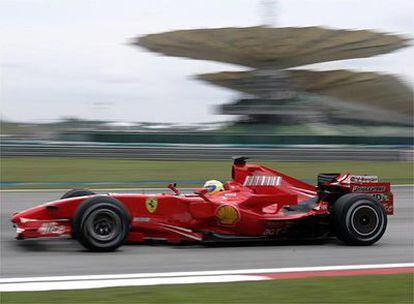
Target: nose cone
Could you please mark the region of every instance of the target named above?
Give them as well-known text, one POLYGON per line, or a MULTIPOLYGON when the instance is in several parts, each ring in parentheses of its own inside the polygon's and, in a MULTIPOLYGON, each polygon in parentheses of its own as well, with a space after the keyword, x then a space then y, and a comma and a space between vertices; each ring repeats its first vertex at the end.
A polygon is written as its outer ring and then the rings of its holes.
POLYGON ((71 230, 70 221, 59 213, 59 207, 49 203, 30 208, 22 211, 13 213, 11 216, 11 221, 16 229, 16 238, 19 239, 35 238, 40 237, 53 237, 71 235, 71 230))
POLYGON ((12 223, 17 224, 21 222, 20 212, 15 212, 12 214, 11 221, 12 223))
POLYGON ((39 220, 47 219, 48 217, 46 213, 46 210, 44 206, 40 205, 41 206, 36 206, 28 209, 17 212, 14 212, 11 217, 11 222, 15 224, 22 223, 26 222, 28 219, 31 220, 39 220))

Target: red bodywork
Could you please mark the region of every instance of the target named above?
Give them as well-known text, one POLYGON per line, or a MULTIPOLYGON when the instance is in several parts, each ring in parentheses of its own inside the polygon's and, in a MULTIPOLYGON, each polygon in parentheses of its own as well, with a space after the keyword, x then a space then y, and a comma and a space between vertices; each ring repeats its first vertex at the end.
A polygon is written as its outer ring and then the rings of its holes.
MULTIPOLYGON (((164 240, 171 243, 186 241, 197 241, 245 239, 275 239, 305 236, 318 237, 330 234, 330 224, 329 195, 323 194, 321 188, 337 189, 342 193, 361 192, 373 195, 384 205, 388 214, 393 213, 393 199, 389 183, 379 183, 374 177, 345 174, 334 174, 332 180, 316 187, 263 166, 246 163, 243 161, 234 163, 232 170, 233 179, 225 184, 225 191, 214 194, 209 194, 202 191, 192 194, 163 193, 159 194, 126 194, 108 193, 107 195, 119 201, 129 213, 131 227, 127 241, 138 242, 149 240, 164 240)), ((66 236, 72 236, 72 221, 78 206, 92 196, 83 196, 54 201, 13 214, 12 221, 16 227, 17 237, 21 239, 28 238, 66 236)))

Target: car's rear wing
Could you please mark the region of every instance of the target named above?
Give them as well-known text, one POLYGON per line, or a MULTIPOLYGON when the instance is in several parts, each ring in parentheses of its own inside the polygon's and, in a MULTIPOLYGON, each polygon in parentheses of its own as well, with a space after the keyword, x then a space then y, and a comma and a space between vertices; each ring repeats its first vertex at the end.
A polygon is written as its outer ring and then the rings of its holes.
POLYGON ((323 173, 318 175, 318 190, 322 190, 326 189, 335 191, 335 189, 340 190, 345 193, 364 193, 372 196, 378 200, 385 208, 388 215, 393 214, 393 196, 390 183, 386 182, 380 182, 377 176, 369 175, 355 175, 347 173, 323 173))

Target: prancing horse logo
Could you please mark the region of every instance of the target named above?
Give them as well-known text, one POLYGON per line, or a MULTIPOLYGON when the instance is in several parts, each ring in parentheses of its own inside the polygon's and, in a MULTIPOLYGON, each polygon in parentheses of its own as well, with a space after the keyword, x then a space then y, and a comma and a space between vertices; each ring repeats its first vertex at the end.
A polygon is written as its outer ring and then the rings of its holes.
POLYGON ((146 205, 147 210, 151 213, 155 212, 156 208, 157 210, 158 203, 158 199, 156 198, 147 198, 145 203, 146 205))

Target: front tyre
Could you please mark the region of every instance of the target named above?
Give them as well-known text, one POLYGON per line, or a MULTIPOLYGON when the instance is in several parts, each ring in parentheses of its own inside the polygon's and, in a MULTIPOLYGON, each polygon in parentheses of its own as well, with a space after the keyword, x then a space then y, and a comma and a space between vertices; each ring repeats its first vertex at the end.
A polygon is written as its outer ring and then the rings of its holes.
POLYGON ((86 196, 95 195, 95 193, 87 189, 74 189, 65 193, 61 198, 62 199, 72 198, 75 197, 86 196))
POLYGON ((90 199, 81 204, 75 214, 73 222, 73 235, 83 246, 89 250, 102 252, 107 251, 114 251, 124 243, 130 228, 130 222, 128 213, 120 202, 110 197, 102 197, 98 196, 90 199))
POLYGON ((333 212, 335 228, 337 237, 344 242, 351 245, 370 245, 378 241, 385 232, 387 224, 387 218, 385 209, 376 199, 369 195, 357 193, 350 193, 341 197, 334 203, 333 212))

